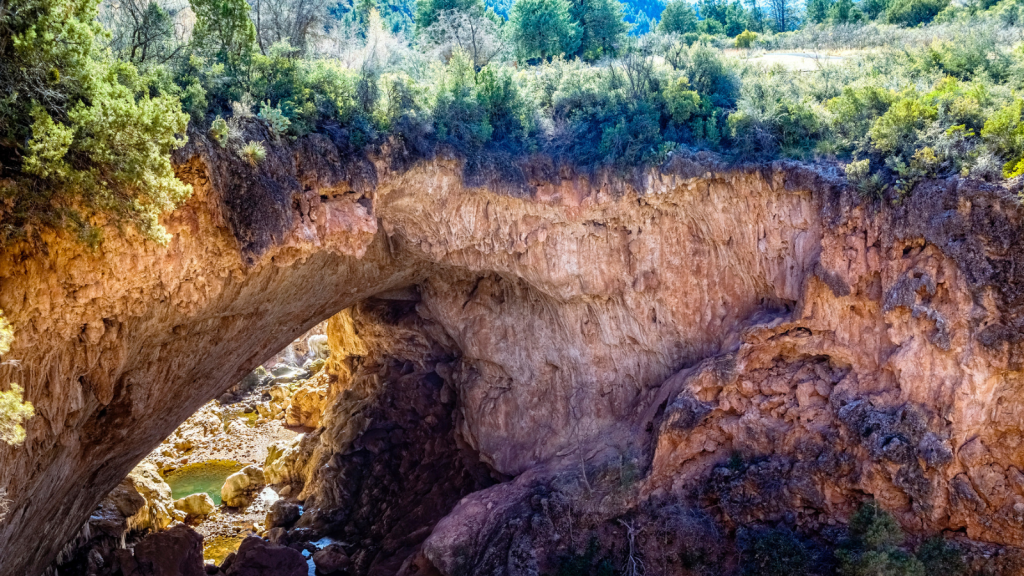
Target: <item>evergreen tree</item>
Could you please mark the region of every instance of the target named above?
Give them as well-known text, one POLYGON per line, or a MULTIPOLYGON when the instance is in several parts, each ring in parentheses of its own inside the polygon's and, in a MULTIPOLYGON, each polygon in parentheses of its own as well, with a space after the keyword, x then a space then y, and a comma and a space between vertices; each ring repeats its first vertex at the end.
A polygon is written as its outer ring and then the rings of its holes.
POLYGON ((174 135, 185 133, 187 119, 177 98, 163 93, 149 78, 141 78, 132 63, 115 61, 97 40, 104 35, 97 18, 99 0, 10 0, 0 12, 0 84, 11 97, 0 100, 0 157, 7 179, 0 186, 5 206, 0 211, 0 239, 21 234, 28 226, 40 223, 73 229, 89 244, 100 241, 99 230, 88 225, 88 215, 106 213, 108 222, 130 222, 153 239, 166 239, 156 216, 185 200, 192 190, 175 177, 168 154, 184 142, 174 135))
POLYGON ((482 0, 416 0, 416 6, 415 23, 418 32, 424 30, 433 24, 437 21, 440 13, 447 10, 456 10, 476 15, 484 13, 484 5, 482 0))
POLYGON ((723 34, 733 37, 739 34, 748 27, 747 14, 741 3, 735 0, 730 3, 723 0, 700 0, 698 7, 701 18, 706 21, 712 21, 718 24, 709 23, 704 25, 705 31, 709 33, 712 29, 719 34, 723 34))
POLYGON ((577 54, 586 60, 596 60, 603 56, 614 55, 617 46, 628 30, 627 26, 623 18, 623 5, 617 0, 573 0, 570 9, 570 16, 578 25, 581 31, 581 41, 577 54))
POLYGON ((569 6, 567 0, 517 0, 512 9, 509 21, 512 37, 521 56, 526 59, 538 58, 545 59, 558 55, 575 53, 580 45, 580 30, 569 14, 569 6))
POLYGON ((192 37, 193 45, 198 52, 224 64, 230 75, 238 76, 250 64, 256 44, 256 29, 249 17, 250 8, 246 0, 190 0, 190 4, 195 15, 196 21, 192 37))
POLYGON ((853 0, 837 0, 829 7, 828 14, 828 19, 833 24, 842 24, 860 21, 864 17, 859 8, 853 2, 853 0))
POLYGON ((805 23, 819 24, 826 21, 831 4, 831 0, 807 0, 805 16, 805 23))
POLYGON ((658 26, 658 30, 662 32, 683 34, 687 33, 696 32, 698 23, 697 17, 694 9, 688 0, 671 0, 662 13, 661 20, 658 26))

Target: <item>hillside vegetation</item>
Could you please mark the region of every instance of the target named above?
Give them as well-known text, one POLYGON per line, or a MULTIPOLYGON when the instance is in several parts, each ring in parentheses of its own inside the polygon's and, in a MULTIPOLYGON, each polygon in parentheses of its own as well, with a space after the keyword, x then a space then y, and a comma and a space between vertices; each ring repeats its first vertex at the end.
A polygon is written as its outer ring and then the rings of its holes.
POLYGON ((359 0, 191 0, 186 4, 172 0, 7 0, 0 8, 0 80, 12 89, 0 99, 1 241, 33 236, 46 226, 70 229, 91 245, 99 242, 103 223, 134 227, 157 242, 166 239, 157 216, 187 199, 191 191, 174 176, 169 154, 186 143, 186 134, 202 134, 256 168, 267 153, 265 143, 241 138, 245 122, 265 122, 276 139, 294 139, 313 132, 328 132, 355 151, 390 141, 414 155, 428 156, 444 145, 466 157, 470 171, 499 155, 542 153, 586 167, 626 169, 660 162, 679 148, 714 150, 737 161, 783 158, 842 161, 851 180, 865 195, 896 200, 922 178, 949 175, 998 180, 1024 174, 1024 50, 1020 47, 1024 0, 986 0, 959 7, 942 0, 809 0, 804 6, 788 0, 739 3, 711 0, 621 4, 615 0, 524 0, 486 5, 479 0, 420 0, 414 4, 359 0), (843 59, 821 60, 802 73, 748 59, 768 49, 816 54, 823 49, 843 51, 843 59))

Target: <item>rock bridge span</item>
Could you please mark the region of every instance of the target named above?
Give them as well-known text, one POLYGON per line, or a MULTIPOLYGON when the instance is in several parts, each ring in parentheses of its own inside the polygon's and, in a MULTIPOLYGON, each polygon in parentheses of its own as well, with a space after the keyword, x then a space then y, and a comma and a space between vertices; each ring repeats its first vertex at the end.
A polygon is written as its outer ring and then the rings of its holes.
MULTIPOLYGON (((267 161, 253 170, 198 141, 176 164, 180 177, 194 186, 194 197, 163 220, 171 241, 164 247, 113 231, 96 252, 61 234, 45 234, 45 246, 10 246, 0 257, 0 305, 15 328, 15 344, 0 371, 0 381, 20 383, 37 409, 23 447, 0 446, 0 487, 7 487, 10 509, 0 528, 0 576, 40 574, 130 468, 197 409, 311 326, 367 298, 415 287, 417 314, 439 325, 469 368, 456 376, 463 436, 492 470, 511 478, 591 444, 649 446, 648 489, 673 490, 702 476, 731 450, 786 453, 815 426, 843 428, 837 415, 847 399, 869 399, 878 406, 919 405, 932 436, 951 456, 920 473, 933 491, 924 494, 903 489, 891 462, 872 456, 871 445, 850 445, 872 471, 868 479, 832 491, 866 490, 900 507, 900 519, 923 530, 970 526, 974 537, 1012 544, 1024 543, 1019 527, 1010 530, 1013 506, 1024 499, 1010 484, 1024 464, 1024 447, 1000 440, 1019 432, 1020 340, 1021 210, 998 190, 949 182, 929 183, 900 208, 865 208, 844 194, 841 184, 810 168, 792 165, 726 167, 707 157, 677 157, 661 168, 628 179, 606 174, 581 175, 536 161, 522 166, 517 187, 495 180, 470 186, 459 161, 440 158, 393 170, 383 161, 344 159, 325 137, 315 136, 271 148, 267 161), (791 377, 798 417, 765 412, 757 426, 789 425, 787 432, 756 439, 735 430, 751 406, 724 394, 744 381, 769 382, 765 366, 781 362, 793 373, 824 356, 843 374, 805 406, 791 377), (701 366, 714 357, 732 362, 731 373, 716 383, 701 366), (698 420, 674 410, 689 398, 701 404, 698 420), (979 516, 1005 514, 1005 525, 981 526, 979 516), (973 440, 983 444, 967 459, 955 455, 973 440), (967 486, 979 501, 961 497, 967 486), (673 417, 686 425, 665 428, 673 417)), ((460 538, 456 522, 441 523, 426 547, 442 573, 470 570, 436 550, 446 538, 460 538)), ((830 515, 847 513, 854 503, 839 497, 816 506, 830 515)))

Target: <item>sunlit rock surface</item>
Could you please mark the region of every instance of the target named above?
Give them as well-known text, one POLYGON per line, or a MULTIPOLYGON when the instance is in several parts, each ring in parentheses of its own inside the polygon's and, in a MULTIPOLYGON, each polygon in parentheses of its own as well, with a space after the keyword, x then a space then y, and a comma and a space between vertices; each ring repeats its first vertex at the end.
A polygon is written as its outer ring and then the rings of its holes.
POLYGON ((708 158, 676 157, 661 168, 626 177, 578 174, 536 159, 503 176, 464 174, 460 163, 441 158, 393 170, 386 161, 344 159, 324 136, 273 149, 255 171, 196 140, 177 168, 197 194, 164 222, 173 238, 165 248, 112 233, 98 252, 53 235, 45 252, 19 245, 0 253, 0 305, 16 328, 16 340, 0 379, 22 383, 37 412, 22 448, 0 446, 0 486, 7 486, 12 510, 0 528, 1 575, 39 574, 128 470, 185 419, 313 325, 353 305, 352 313, 329 324, 328 381, 281 413, 314 429, 267 466, 267 482, 293 485, 307 509, 295 530, 348 533, 375 543, 347 557, 357 572, 380 566, 399 572, 427 566, 447 574, 507 574, 546 568, 564 530, 552 490, 604 483, 596 476, 615 469, 629 496, 588 509, 595 519, 668 498, 714 509, 722 527, 783 520, 812 531, 848 516, 865 494, 873 495, 914 534, 959 529, 978 541, 1024 546, 1024 447, 1021 443, 1022 212, 1002 189, 955 181, 927 182, 899 206, 866 205, 825 172, 796 165, 725 167, 708 158), (513 546, 526 571, 519 572, 484 552, 513 546), (431 486, 446 486, 417 507, 410 498, 431 486), (306 415, 322 401, 318 422, 306 415))

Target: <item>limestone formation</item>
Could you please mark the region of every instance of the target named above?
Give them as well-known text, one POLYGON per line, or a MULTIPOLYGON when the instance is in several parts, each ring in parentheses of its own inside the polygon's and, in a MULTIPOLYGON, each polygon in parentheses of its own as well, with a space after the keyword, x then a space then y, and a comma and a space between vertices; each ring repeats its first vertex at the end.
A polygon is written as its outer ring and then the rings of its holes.
POLYGON ((250 465, 227 477, 221 490, 221 498, 224 505, 231 507, 244 508, 250 504, 260 490, 266 483, 262 469, 258 466, 250 465))
POLYGON ((155 466, 146 462, 142 462, 128 475, 127 480, 144 501, 144 505, 129 519, 128 524, 129 529, 144 530, 164 530, 174 519, 174 501, 172 497, 170 488, 157 471, 155 466))
POLYGON ((792 164, 725 166, 710 155, 675 154, 665 165, 630 175, 585 174, 541 157, 473 171, 446 156, 414 162, 395 148, 373 158, 352 158, 323 134, 272 144, 258 171, 231 160, 198 134, 177 158, 176 171, 197 191, 187 204, 162 220, 172 239, 163 247, 112 229, 95 252, 62 233, 43 232, 46 249, 15 243, 0 252, 0 306, 17 331, 14 346, 0 365, 0 382, 20 382, 36 409, 24 447, 0 446, 0 482, 12 504, 0 531, 1 576, 38 576, 133 465, 198 409, 309 329, 346 308, 354 311, 330 330, 325 407, 318 426, 267 466, 268 481, 294 486, 307 509, 289 537, 298 542, 327 527, 351 533, 350 572, 436 570, 446 575, 536 573, 567 551, 569 510, 627 541, 646 538, 617 522, 656 503, 650 517, 708 521, 727 533, 748 522, 784 523, 817 536, 842 524, 867 495, 878 499, 914 536, 959 532, 980 545, 1024 546, 1021 431, 1024 304, 1024 213, 1012 190, 967 180, 924 181, 897 205, 867 203, 830 168, 792 164), (683 505, 694 514, 667 514, 683 505))
POLYGON ((327 409, 328 385, 325 378, 309 379, 306 384, 298 388, 292 393, 289 404, 285 412, 285 423, 289 426, 296 426, 312 428, 318 428, 321 416, 327 409))
POLYGON ((217 509, 211 497, 206 493, 196 493, 174 501, 174 507, 192 518, 203 518, 209 516, 217 509))

